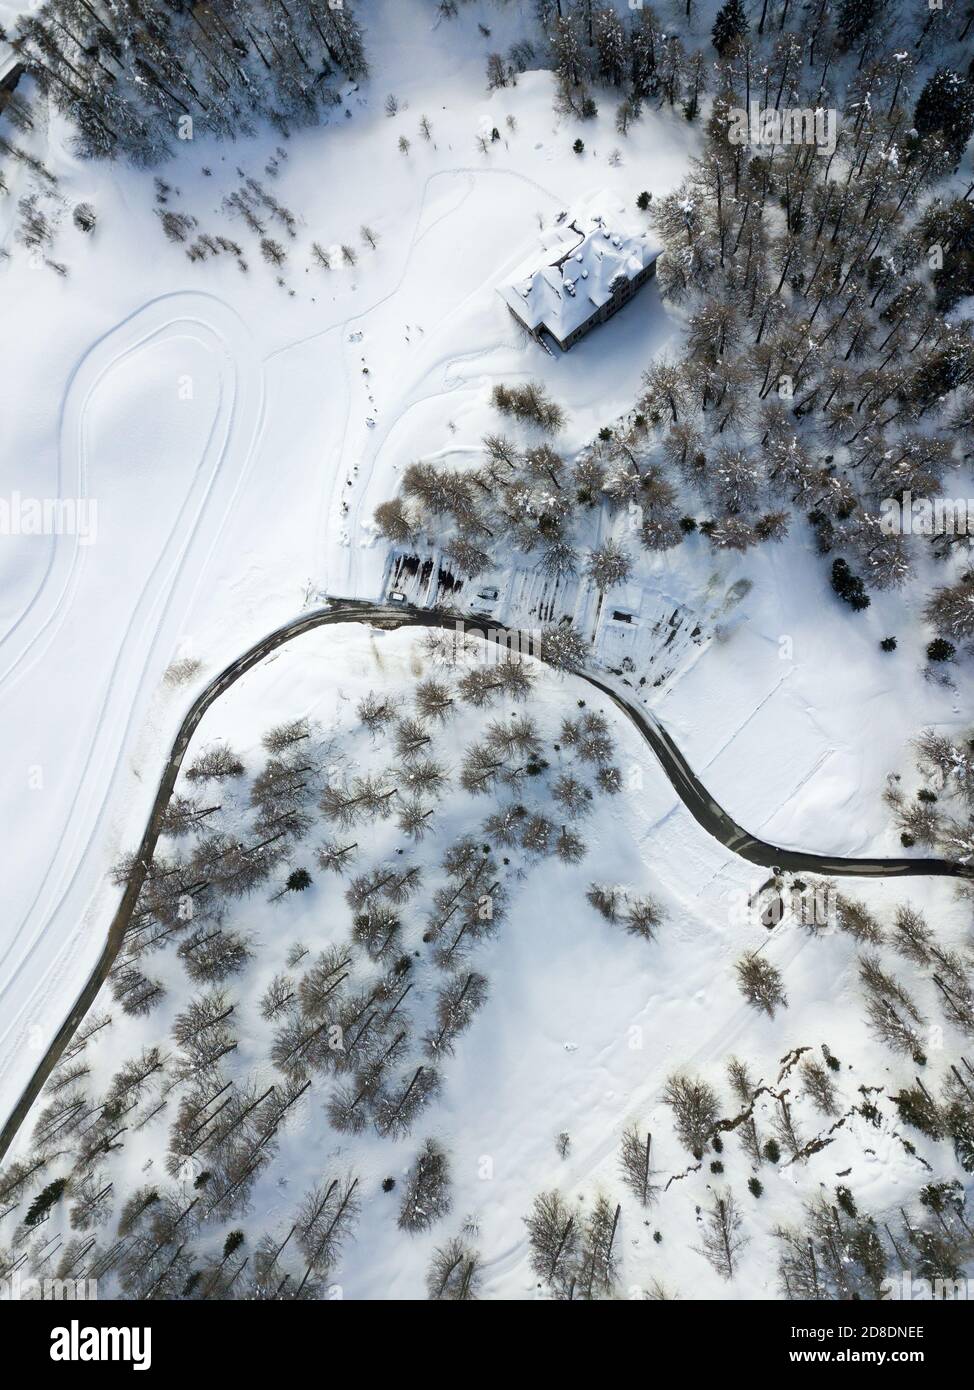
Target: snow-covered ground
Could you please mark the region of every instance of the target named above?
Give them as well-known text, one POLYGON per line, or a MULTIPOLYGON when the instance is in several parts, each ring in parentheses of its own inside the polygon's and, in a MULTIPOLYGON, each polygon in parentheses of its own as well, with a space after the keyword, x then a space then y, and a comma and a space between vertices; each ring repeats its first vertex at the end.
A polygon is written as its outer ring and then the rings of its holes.
MULTIPOLYGON (((247 275, 231 260, 195 265, 160 232, 149 174, 74 160, 57 119, 32 146, 59 178, 66 211, 55 254, 70 270, 63 281, 13 244, 14 196, 0 210, 5 317, 10 333, 1 497, 93 499, 96 540, 83 546, 72 535, 4 537, 0 552, 4 637, 0 645, 0 754, 9 770, 2 792, 10 891, 0 945, 0 1108, 8 1113, 25 1079, 25 1058, 41 1053, 99 953, 114 894, 105 881, 106 866, 136 837, 191 689, 160 685, 173 659, 199 658, 198 685, 263 633, 300 611, 310 592, 379 596, 385 555, 370 527, 372 508, 395 488, 395 472, 418 454, 475 445, 490 422, 486 399, 496 375, 545 375, 555 364, 522 340, 494 287, 533 245, 538 220, 597 187, 613 188, 630 203, 643 186, 659 194, 677 183, 694 136, 684 122, 661 114, 645 123, 613 168, 611 111, 590 129, 589 151, 580 158, 551 110, 551 75, 526 74, 515 89, 486 94, 472 13, 450 26, 432 24, 426 7, 408 2, 376 6, 368 32, 375 77, 321 128, 296 134, 276 180, 262 173, 280 138, 187 148, 160 174, 178 190, 168 204, 199 217, 200 229, 244 239, 244 229, 219 208, 238 183, 237 164, 262 179, 300 220, 281 288, 252 245, 247 275), (90 240, 70 225, 70 208, 81 199, 94 204, 100 221, 90 240), (330 273, 311 263, 314 240, 337 249, 330 273), (497 125, 506 137, 482 156, 475 138, 497 125), (392 80, 401 113, 389 119, 382 108, 392 80), (363 223, 378 232, 377 251, 361 245, 363 223), (340 244, 356 247, 358 266, 342 266, 340 244), (428 144, 417 129, 424 112, 434 128, 428 144)), ((633 398, 646 362, 672 332, 653 289, 614 322, 612 353, 595 336, 558 364, 558 391, 570 400, 575 446, 633 398)), ((498 30, 519 24, 498 15, 498 30)))
MULTIPOLYGON (((538 682, 527 706, 503 701, 482 712, 463 708, 434 734, 431 750, 453 773, 485 719, 530 713, 544 738, 553 773, 577 766, 568 749, 553 750, 562 716, 606 706, 628 792, 597 800, 592 816, 578 824, 590 852, 577 867, 512 853, 511 867, 502 870, 512 909, 494 937, 478 943, 466 964, 488 976, 489 998, 451 1056, 439 1062, 445 1086, 405 1139, 332 1130, 322 1110, 338 1079, 317 1078, 281 1137, 280 1152, 260 1178, 244 1224, 249 1250, 262 1231, 282 1240, 309 1188, 342 1172, 359 1176, 362 1208, 354 1236, 328 1280, 334 1294, 355 1300, 420 1298, 432 1250, 460 1230, 482 1258, 484 1297, 525 1299, 535 1292, 523 1219, 538 1191, 558 1186, 584 1215, 600 1190, 625 1207, 619 1240, 623 1296, 643 1298, 656 1280, 682 1298, 779 1297, 773 1227, 801 1219, 801 1204, 844 1179, 865 1212, 892 1212, 925 1180, 922 1160, 935 1162, 938 1176, 953 1176, 942 1149, 909 1131, 918 1148, 910 1155, 887 1118, 879 1129, 854 1116, 807 1162, 759 1169, 764 1195, 752 1199, 743 1187, 750 1170, 735 1136, 726 1139, 719 1180, 709 1170, 712 1154, 698 1167, 672 1136, 670 1114, 660 1100, 665 1078, 684 1066, 715 1084, 727 1115, 735 1112, 723 1069, 735 1053, 747 1063, 755 1081, 775 1086, 794 1048, 816 1056, 824 1043, 841 1062, 836 1082, 842 1111, 861 1100, 860 1085, 885 1088, 888 1095, 910 1079, 910 1062, 895 1063, 870 1041, 863 1020, 855 971, 856 944, 844 933, 812 935, 786 920, 772 934, 744 909, 756 885, 749 867, 709 838, 684 810, 634 729, 574 677, 558 676, 532 662, 538 682), (425 1135, 436 1135, 451 1159, 452 1211, 427 1232, 405 1236, 396 1223, 404 1177, 425 1135), (700 1254, 700 1207, 729 1182, 741 1201, 749 1247, 733 1285, 725 1284, 700 1254), (602 921, 584 898, 592 879, 649 894, 663 905, 665 920, 655 943, 602 921), (790 1004, 773 1019, 759 1017, 741 1000, 732 964, 745 949, 760 949, 785 973, 790 1004), (632 1122, 655 1135, 653 1166, 660 1186, 677 1177, 644 1213, 621 1188, 618 1144, 632 1122), (572 1143, 560 1158, 554 1140, 566 1132, 572 1143), (385 1177, 396 1178, 393 1194, 380 1190, 385 1177)), ((264 765, 260 743, 269 726, 304 717, 319 729, 310 753, 344 776, 389 767, 388 734, 370 739, 355 715, 358 702, 371 690, 409 710, 417 680, 458 674, 429 661, 420 632, 386 633, 351 625, 318 629, 291 642, 242 678, 203 719, 188 758, 216 742, 227 742, 244 762, 248 780, 264 765)), ((256 894, 231 906, 223 925, 250 938, 254 959, 244 972, 225 982, 239 1045, 226 1070, 240 1085, 249 1075, 260 1091, 279 1077, 267 1062, 274 1026, 259 1019, 262 992, 279 972, 296 977, 320 951, 348 942, 347 880, 320 872, 313 850, 329 830, 322 822, 256 894), (313 886, 268 903, 294 864, 312 869, 313 886), (304 967, 288 970, 287 955, 296 941, 309 951, 304 967)), ((476 834, 492 798, 469 798, 454 788, 437 800, 432 831, 418 846, 398 833, 393 820, 358 827, 351 838, 361 844, 353 873, 402 854, 426 876, 423 892, 404 910, 401 949, 415 955, 408 1006, 418 1037, 443 978, 420 939, 444 846, 462 833, 476 834)), ((174 950, 151 954, 140 963, 170 991, 145 1019, 126 1018, 106 985, 93 1011, 115 1021, 86 1047, 84 1087, 101 1094, 122 1061, 167 1038, 190 995, 174 950)), ((142 1184, 158 1183, 175 1099, 143 1126, 165 1092, 151 1086, 127 1122, 127 1139, 99 1168, 99 1184, 114 1180, 117 1204, 142 1184)), ((962 937, 962 921, 946 884, 921 894, 946 942, 962 937)), ((811 1108, 795 1074, 790 1084, 796 1122, 805 1140, 828 1133, 832 1120, 811 1108)), ((869 883, 862 894, 887 921, 903 891, 869 883)), ((213 1219, 198 1239, 200 1252, 218 1252, 228 1230, 238 1222, 213 1219)), ((184 1205, 197 1194, 192 1181, 208 1164, 200 1155, 181 1175, 178 1193, 184 1205)), ((759 1133, 768 1136, 774 1110, 770 1097, 760 1098, 755 1111, 759 1133)), ((44 1233, 45 1241, 72 1237, 62 1209, 44 1233)), ((24 1154, 43 1105, 38 1101, 13 1152, 24 1154)), ((213 801, 246 805, 243 795, 224 783, 213 801)), ((954 1050, 957 1039, 944 1035, 932 1044, 954 1050)), ((115 1290, 114 1277, 102 1280, 103 1297, 115 1290)))
MULTIPOLYGON (((368 38, 373 75, 321 128, 294 134, 276 176, 263 172, 281 138, 188 146, 160 174, 173 186, 165 205, 245 244, 247 274, 228 256, 195 265, 161 233, 150 174, 75 160, 55 119, 30 144, 58 177, 65 208, 55 252, 69 276, 36 266, 12 237, 20 168, 0 209, 5 328, 5 409, 0 498, 82 498, 96 505, 92 544, 74 536, 4 536, 0 545, 0 754, 7 896, 0 932, 0 1111, 6 1117, 98 957, 117 896, 106 870, 140 836, 175 731, 197 689, 256 639, 327 595, 382 596, 388 555, 370 520, 411 460, 473 457, 484 432, 500 427, 488 399, 494 382, 538 377, 570 415, 558 447, 568 456, 634 403, 643 369, 679 334, 652 285, 607 326, 558 359, 525 342, 495 290, 532 249, 540 221, 600 187, 632 204, 642 188, 659 195, 678 184, 697 135, 678 113, 648 110, 624 140, 613 130, 611 103, 585 129, 585 152, 572 152, 576 127, 553 116, 551 74, 525 73, 514 88, 485 93, 484 56, 517 35, 518 14, 491 7, 494 36, 477 47, 475 6, 443 25, 417 0, 389 0, 371 7, 368 38), (240 184, 238 167, 262 180, 299 221, 283 270, 273 272, 221 201, 240 184), (83 199, 96 207, 99 225, 89 238, 71 226, 70 207, 83 199), (182 657, 200 662, 188 683, 164 683, 165 670, 182 657), (332 252, 329 272, 312 261, 313 240, 332 252), (355 246, 357 265, 342 264, 341 244, 355 246), (375 251, 362 244, 363 224, 378 234, 375 251), (484 155, 476 137, 500 132, 484 155)), ((600 823, 598 878, 626 883, 648 874, 671 911, 667 929, 650 949, 599 922, 580 896, 591 869, 542 868, 526 884, 486 972, 503 980, 452 1064, 434 1122, 455 1156, 456 1214, 476 1216, 491 1294, 522 1296, 530 1289, 520 1219, 541 1186, 586 1190, 615 1173, 619 1129, 629 1117, 664 1131, 660 1084, 675 1064, 718 1067, 739 1046, 768 1080, 789 1048, 827 1043, 845 1063, 867 1046, 853 996, 854 943, 784 930, 768 943, 795 1002, 783 1019, 757 1021, 738 996, 730 966, 764 932, 741 927, 733 909, 759 877, 701 832, 627 724, 616 731, 640 780, 600 823), (558 1160, 551 1136, 566 1129, 574 1139, 568 1159, 558 1160)), ((822 561, 798 533, 784 545, 717 557, 701 536, 644 563, 631 597, 646 630, 674 607, 698 616, 706 635, 647 696, 717 800, 751 832, 784 845, 837 854, 898 853, 880 793, 919 726, 962 728, 971 690, 931 685, 903 652, 882 655, 878 639, 915 629, 923 588, 879 596, 855 624, 827 592, 822 561)), ((219 703, 203 732, 252 748, 271 719, 312 711, 326 722, 381 654, 397 680, 415 638, 325 631, 285 649, 219 703)), ((349 1297, 414 1295, 430 1249, 425 1237, 405 1256, 390 1215, 371 1201, 341 1276, 349 1297)), ((638 1288, 666 1272, 685 1295, 715 1296, 723 1287, 697 1255, 694 1204, 684 1195, 667 1210, 662 1263, 648 1228, 626 1229, 625 1283, 638 1288)), ((885 1132, 856 1188, 867 1206, 890 1207, 918 1181, 900 1145, 885 1132)), ((805 1170, 775 1175, 775 1221, 863 1151, 848 1129, 805 1170)), ((916 881, 909 893, 953 938, 962 924, 948 884, 916 881)), ((266 1207, 275 1218, 311 1174, 300 1128, 288 1141, 289 1190, 266 1207)), ((299 936, 321 911, 315 892, 274 906, 299 936)), ((910 1079, 885 1058, 866 1073, 852 1060, 847 1089, 910 1079)), ((773 1292, 771 1265, 752 1260, 736 1292, 753 1297, 773 1292)), ((904 898, 903 886, 875 883, 862 892, 884 914, 904 898)), ((749 1232, 760 1246, 772 1221, 769 1202, 748 1212, 749 1232)), ((575 698, 572 683, 551 680, 547 698, 575 698)), ((670 1151, 658 1163, 675 1173, 687 1156, 670 1151)), ((261 930, 262 899, 244 910, 261 930)))

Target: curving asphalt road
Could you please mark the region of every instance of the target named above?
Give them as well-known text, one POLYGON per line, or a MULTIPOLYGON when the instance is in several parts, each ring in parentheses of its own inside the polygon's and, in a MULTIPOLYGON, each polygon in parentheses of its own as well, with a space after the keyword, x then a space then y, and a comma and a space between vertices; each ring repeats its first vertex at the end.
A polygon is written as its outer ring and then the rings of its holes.
MULTIPOLYGON (((277 647, 317 627, 356 621, 387 629, 414 626, 475 631, 489 641, 521 652, 537 654, 530 635, 501 627, 485 616, 440 610, 421 609, 409 604, 381 604, 349 599, 329 599, 327 607, 313 611, 273 631, 222 670, 197 697, 180 726, 163 773, 132 872, 111 923, 106 944, 97 965, 31 1079, 0 1134, 0 1160, 4 1155, 46 1080, 95 999, 121 947, 159 837, 161 821, 170 800, 186 749, 205 713, 227 689, 277 647)), ((728 849, 753 864, 770 869, 803 871, 828 876, 944 876, 974 878, 974 867, 938 858, 844 858, 788 849, 759 840, 740 826, 708 793, 668 733, 632 696, 582 669, 573 673, 607 696, 636 727, 651 748, 673 788, 698 823, 728 849)))

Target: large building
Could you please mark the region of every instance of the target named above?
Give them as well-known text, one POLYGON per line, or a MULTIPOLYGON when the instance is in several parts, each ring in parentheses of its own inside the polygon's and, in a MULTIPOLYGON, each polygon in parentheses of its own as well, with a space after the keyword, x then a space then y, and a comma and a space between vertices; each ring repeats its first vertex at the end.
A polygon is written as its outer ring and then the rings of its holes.
POLYGON ((650 234, 627 218, 624 208, 613 196, 599 195, 590 199, 583 209, 572 213, 564 212, 541 234, 541 247, 499 290, 514 317, 543 345, 547 336, 565 352, 597 324, 604 322, 625 305, 654 274, 659 247, 650 234))

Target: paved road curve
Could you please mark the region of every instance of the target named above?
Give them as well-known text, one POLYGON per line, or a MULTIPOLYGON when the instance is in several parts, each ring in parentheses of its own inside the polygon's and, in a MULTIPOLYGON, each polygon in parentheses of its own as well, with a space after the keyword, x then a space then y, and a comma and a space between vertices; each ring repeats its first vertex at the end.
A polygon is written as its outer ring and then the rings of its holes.
MULTIPOLYGON (((0 1135, 1 1160, 54 1066, 95 999, 118 954, 158 841, 160 823, 170 800, 186 749, 205 713, 226 690, 276 648, 316 627, 357 621, 388 629, 416 626, 477 631, 487 640, 524 652, 534 651, 530 636, 501 628, 484 617, 440 610, 419 609, 407 604, 386 605, 338 599, 273 631, 220 672, 198 696, 182 722, 163 773, 133 871, 111 923, 106 944, 97 965, 23 1093, 0 1135)), ((651 748, 673 788, 700 825, 735 854, 761 867, 810 872, 828 876, 933 876, 974 877, 974 867, 936 858, 840 858, 775 846, 753 837, 713 800, 665 729, 624 688, 581 670, 575 674, 606 695, 637 728, 651 748)))

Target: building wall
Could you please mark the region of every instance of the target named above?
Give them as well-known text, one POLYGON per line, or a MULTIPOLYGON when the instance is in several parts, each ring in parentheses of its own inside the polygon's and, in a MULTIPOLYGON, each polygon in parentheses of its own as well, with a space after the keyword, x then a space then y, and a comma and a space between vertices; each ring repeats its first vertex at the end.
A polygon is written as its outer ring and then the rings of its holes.
POLYGON ((516 323, 533 337, 537 339, 539 335, 540 329, 532 329, 516 311, 512 305, 508 304, 507 306, 516 323))
POLYGON ((18 61, 11 60, 3 63, 0 69, 0 92, 7 93, 13 92, 25 70, 24 65, 18 61))

